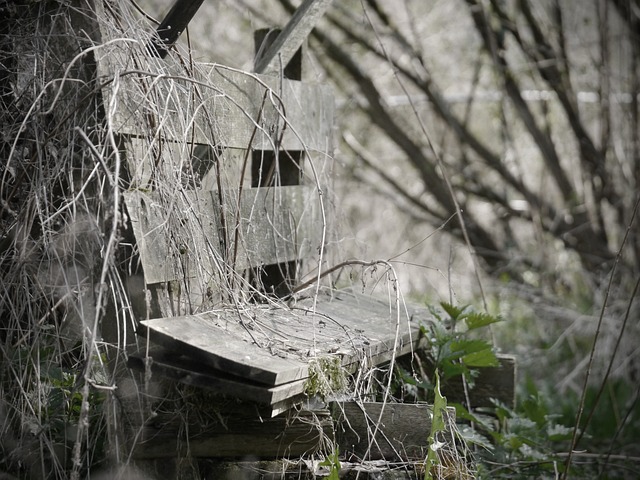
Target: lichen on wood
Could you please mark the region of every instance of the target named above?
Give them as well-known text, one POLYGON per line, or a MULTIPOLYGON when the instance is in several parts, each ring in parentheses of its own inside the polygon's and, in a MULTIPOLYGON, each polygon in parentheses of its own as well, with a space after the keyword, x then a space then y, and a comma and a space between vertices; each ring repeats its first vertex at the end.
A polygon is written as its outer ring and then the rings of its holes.
POLYGON ((304 391, 309 397, 317 395, 323 398, 340 393, 344 392, 348 384, 348 375, 342 364, 340 357, 336 356, 323 356, 310 361, 308 366, 309 370, 309 374, 304 391))

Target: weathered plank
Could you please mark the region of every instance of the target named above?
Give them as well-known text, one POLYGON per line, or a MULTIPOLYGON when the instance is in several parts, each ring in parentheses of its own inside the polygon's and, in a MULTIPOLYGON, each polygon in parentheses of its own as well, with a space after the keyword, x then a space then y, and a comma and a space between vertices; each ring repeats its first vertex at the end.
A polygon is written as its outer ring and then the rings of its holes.
POLYGON ((467 397, 472 408, 487 407, 493 407, 493 398, 511 408, 515 407, 515 398, 517 371, 516 358, 511 355, 497 355, 499 363, 498 367, 486 367, 478 369, 478 376, 474 380, 474 388, 467 388, 467 393, 460 377, 450 380, 442 386, 442 393, 446 396, 448 401, 467 405, 467 397))
MULTIPOLYGON (((382 403, 378 402, 334 402, 332 406, 333 415, 336 420, 336 438, 341 452, 349 459, 352 455, 359 459, 370 460, 383 459, 390 462, 397 461, 417 460, 426 458, 432 415, 432 406, 425 404, 382 403)), ((445 421, 450 429, 455 422, 455 409, 447 408, 445 421)), ((440 441, 450 436, 450 433, 444 432, 440 441)))
POLYGON ((234 263, 238 264, 237 268, 272 264, 301 259, 315 254, 321 246, 322 238, 322 216, 319 193, 315 187, 307 186, 285 186, 287 187, 244 189, 240 201, 239 220, 234 228, 238 228, 240 232, 238 248, 234 263))
MULTIPOLYGON (((212 95, 204 106, 217 122, 224 124, 217 126, 219 143, 228 147, 270 150, 305 150, 327 152, 331 137, 334 113, 334 102, 331 89, 324 85, 304 83, 292 80, 275 78, 271 76, 254 75, 225 69, 216 65, 202 65, 204 82, 211 90, 225 93, 212 95)), ((201 138, 196 135, 196 142, 201 138)))
MULTIPOLYGON (((265 343, 257 344, 252 339, 253 331, 261 327, 262 320, 257 318, 265 309, 257 309, 243 312, 230 310, 212 311, 192 315, 143 321, 143 325, 149 328, 149 335, 154 342, 174 351, 178 351, 201 361, 218 370, 231 373, 247 380, 272 386, 306 378, 308 374, 307 364, 299 359, 287 358, 285 352, 280 356, 272 354, 273 350, 268 348, 270 339, 264 339, 264 335, 255 335, 256 341, 265 343), (228 328, 228 324, 233 324, 235 328, 228 328)), ((276 323, 287 322, 286 318, 281 314, 276 323)))
MULTIPOLYGON (((296 457, 313 454, 319 450, 327 438, 333 438, 333 422, 328 410, 308 410, 293 411, 270 418, 259 417, 255 411, 245 408, 241 410, 225 408, 217 418, 221 421, 215 421, 215 417, 207 424, 190 420, 185 426, 185 420, 181 412, 162 415, 151 424, 144 425, 139 431, 138 437, 132 447, 131 457, 137 459, 172 458, 186 456, 212 458, 245 457, 279 458, 296 457)), ((196 417, 201 412, 196 412, 191 418, 196 417)))
POLYGON ((257 57, 254 70, 256 73, 271 74, 278 74, 282 68, 286 66, 328 8, 333 0, 304 0, 302 4, 297 8, 290 20, 275 40, 267 49, 267 50, 257 57))
MULTIPOLYGON (((405 354, 417 347, 420 335, 418 322, 428 314, 428 309, 412 304, 401 304, 399 312, 393 304, 372 297, 357 293, 350 288, 331 292, 325 292, 320 302, 315 303, 315 311, 319 314, 323 315, 340 325, 348 331, 364 335, 366 340, 360 351, 356 350, 351 352, 343 351, 343 365, 360 361, 360 354, 365 353, 368 359, 376 365, 386 362, 395 354, 397 356, 405 354)), ((312 297, 298 302, 296 307, 308 312, 314 312, 314 302, 312 297)))
MULTIPOLYGON (((188 316, 147 320, 142 322, 154 342, 198 359, 212 368, 271 387, 306 379, 309 375, 309 363, 319 358, 336 357, 344 367, 356 364, 366 358, 369 366, 388 361, 394 353, 401 354, 416 346, 419 341, 417 319, 396 322, 393 310, 386 304, 352 292, 345 291, 323 294, 313 310, 310 300, 301 302, 292 309, 283 305, 278 307, 257 305, 234 308, 219 309, 188 316)), ((288 390, 291 395, 303 393, 304 383, 299 383, 288 390)), ((411 310, 417 317, 419 310, 411 310)))
POLYGON ((280 414, 302 400, 305 380, 270 387, 250 381, 245 378, 232 375, 223 370, 214 370, 207 364, 199 360, 180 354, 173 353, 169 350, 156 348, 148 352, 131 353, 128 357, 128 367, 145 373, 147 367, 151 369, 152 375, 177 381, 188 385, 213 391, 222 396, 238 399, 251 401, 264 406, 264 415, 270 417, 280 414))
POLYGON ((313 187, 301 186, 288 187, 247 189, 223 192, 179 190, 171 197, 137 190, 125 192, 124 197, 138 247, 146 283, 158 283, 197 277, 202 279, 202 290, 230 269, 241 273, 246 268, 291 261, 313 255, 322 246, 322 224, 318 193, 313 187))
MULTIPOLYGON (((189 364, 176 364, 180 373, 166 374, 185 383, 206 387, 207 382, 214 387, 233 380, 228 390, 238 397, 272 405, 304 394, 311 362, 324 358, 337 358, 346 372, 354 372, 363 362, 368 366, 376 366, 417 349, 421 340, 419 329, 420 322, 429 317, 426 308, 408 305, 398 318, 396 312, 385 302, 347 290, 322 293, 314 307, 312 299, 301 300, 292 307, 259 305, 246 306, 241 309, 221 308, 198 314, 172 318, 154 319, 142 322, 148 329, 152 340, 176 352, 190 356, 199 362, 199 369, 190 369, 189 364)), ((501 367, 481 369, 474 389, 469 390, 472 407, 489 406, 491 397, 513 406, 515 386, 515 358, 501 355, 501 367)), ((443 392, 450 402, 466 402, 464 392, 459 382, 451 381, 443 386, 443 392)), ((167 369, 172 367, 171 362, 167 362, 167 369)))
MULTIPOLYGON (((332 93, 328 87, 250 74, 215 65, 199 64, 190 76, 178 65, 151 65, 149 60, 142 58, 140 62, 146 64, 144 70, 130 71, 117 79, 117 83, 107 83, 103 90, 106 98, 112 105, 110 124, 117 133, 135 136, 147 136, 155 142, 190 142, 233 148, 271 150, 305 150, 327 152, 334 114, 332 93)), ((103 75, 113 77, 114 72, 102 71, 103 75)), ((130 62, 123 59, 125 65, 130 62)))
POLYGON ((334 107, 333 96, 329 87, 245 72, 215 64, 183 62, 177 57, 171 56, 161 59, 149 55, 147 46, 153 37, 152 25, 146 30, 137 22, 126 22, 125 18, 137 18, 133 11, 121 16, 118 10, 131 9, 130 5, 121 2, 115 7, 97 1, 95 7, 102 43, 95 53, 108 123, 115 133, 146 136, 159 143, 168 141, 189 142, 232 148, 272 150, 307 150, 325 152, 332 127, 334 107))
POLYGON ((223 259, 220 249, 219 224, 211 213, 215 211, 212 192, 182 191, 169 198, 137 190, 123 193, 127 210, 134 232, 146 282, 154 283, 198 276, 211 277, 220 270, 223 259))

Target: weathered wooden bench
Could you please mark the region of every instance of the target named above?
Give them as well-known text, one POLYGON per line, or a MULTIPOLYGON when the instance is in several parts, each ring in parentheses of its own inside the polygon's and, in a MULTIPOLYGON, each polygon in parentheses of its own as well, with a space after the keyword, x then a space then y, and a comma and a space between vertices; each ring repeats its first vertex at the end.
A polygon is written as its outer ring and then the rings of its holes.
MULTIPOLYGON (((327 245, 332 223, 330 186, 333 120, 333 97, 328 87, 300 81, 300 56, 291 59, 316 18, 307 11, 321 12, 323 2, 306 1, 282 33, 256 45, 267 57, 258 57, 259 73, 249 73, 218 65, 195 63, 177 55, 157 56, 169 47, 143 35, 119 13, 96 2, 102 45, 95 51, 108 133, 121 165, 116 167, 128 187, 123 195, 130 248, 124 270, 142 341, 130 347, 129 367, 140 372, 139 390, 153 382, 166 389, 169 381, 195 388, 190 392, 217 416, 214 422, 187 422, 148 391, 149 405, 131 425, 130 449, 134 458, 241 456, 247 454, 271 457, 315 452, 333 432, 334 423, 327 409, 300 408, 316 393, 326 398, 344 393, 346 375, 369 372, 419 347, 419 324, 428 317, 424 308, 375 299, 351 289, 335 290, 319 274, 327 264, 327 245), (295 293, 297 285, 309 286, 295 293), (233 406, 236 398, 246 403, 233 406)), ((505 383, 506 396, 513 395, 513 377, 505 383)), ((423 423, 415 432, 425 440, 423 423)), ((126 409, 133 403, 123 399, 126 409)))

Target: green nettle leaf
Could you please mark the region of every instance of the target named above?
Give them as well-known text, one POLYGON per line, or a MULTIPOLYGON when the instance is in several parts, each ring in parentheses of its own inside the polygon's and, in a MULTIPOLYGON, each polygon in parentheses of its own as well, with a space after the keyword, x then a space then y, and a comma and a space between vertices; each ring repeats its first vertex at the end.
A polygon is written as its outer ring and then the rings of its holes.
POLYGON ((442 322, 431 324, 429 329, 423 332, 430 340, 430 344, 440 346, 446 344, 451 338, 451 332, 446 328, 442 322))
POLYGON ((487 349, 469 354, 462 357, 462 361, 469 367, 492 367, 499 366, 498 360, 494 352, 490 349, 487 349))
POLYGON ((460 358, 467 355, 485 350, 491 350, 491 345, 487 341, 479 339, 461 339, 459 340, 452 341, 450 346, 452 353, 451 355, 456 358, 460 358))
POLYGON ((547 428, 547 433, 549 440, 554 441, 561 441, 570 440, 572 436, 573 432, 573 428, 570 428, 563 425, 553 424, 547 428))
POLYGON ((536 423, 540 428, 548 423, 548 409, 543 400, 537 395, 530 395, 522 401, 520 408, 526 417, 536 422, 536 423))
POLYGON ((451 353, 447 354, 446 360, 460 359, 466 367, 475 367, 498 366, 499 363, 491 346, 488 342, 478 339, 461 339, 451 342, 450 347, 451 353))
POLYGON ((524 444, 523 438, 518 435, 510 433, 507 433, 503 435, 504 444, 512 451, 519 450, 524 444))
POLYGON ((443 322, 442 321, 442 318, 439 311, 434 307, 432 305, 428 305, 427 307, 429 311, 438 322, 439 323, 443 322))
POLYGON ((462 318, 464 318, 463 315, 468 306, 458 307, 452 305, 446 302, 442 302, 440 305, 445 312, 449 315, 454 322, 462 318))
POLYGON ((521 454, 526 458, 536 460, 545 460, 549 457, 546 454, 531 446, 525 443, 519 449, 521 454))
POLYGON ((500 402, 494 399, 490 399, 495 406, 494 414, 497 418, 500 424, 502 425, 506 424, 509 420, 515 416, 515 413, 510 409, 500 402))
POLYGON ((472 312, 465 317, 465 322, 469 330, 472 330, 480 328, 502 321, 501 317, 491 315, 486 313, 478 312, 472 312))
POLYGON ((441 368, 443 373, 444 379, 447 380, 454 377, 463 375, 467 375, 469 372, 467 367, 462 363, 455 363, 448 361, 441 363, 441 368))
POLYGON ((537 424, 532 420, 528 418, 520 416, 516 416, 510 420, 509 424, 511 431, 519 433, 531 434, 536 435, 539 431, 537 424))
POLYGON ((490 436, 484 435, 477 430, 467 425, 463 425, 458 427, 459 429, 458 433, 465 443, 475 445, 482 448, 487 451, 495 451, 495 446, 492 441, 490 436))

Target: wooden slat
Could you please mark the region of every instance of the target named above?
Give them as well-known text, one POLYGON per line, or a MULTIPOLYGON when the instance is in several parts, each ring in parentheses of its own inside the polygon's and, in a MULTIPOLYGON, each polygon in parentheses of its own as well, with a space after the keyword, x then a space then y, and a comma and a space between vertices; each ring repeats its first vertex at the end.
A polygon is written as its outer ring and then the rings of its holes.
MULTIPOLYGON (((131 450, 132 459, 172 458, 189 456, 193 457, 216 458, 234 457, 291 458, 313 454, 324 446, 327 438, 333 438, 333 423, 329 410, 300 411, 269 418, 259 417, 252 408, 245 407, 235 412, 226 407, 219 417, 224 420, 206 425, 192 421, 186 424, 183 411, 159 416, 153 423, 141 427, 139 434, 131 450)), ((245 478, 225 475, 221 478, 245 478)), ((199 416, 200 412, 196 412, 191 418, 199 416)))
POLYGON ((288 187, 244 189, 241 194, 237 191, 224 192, 223 196, 226 233, 223 229, 219 194, 215 191, 180 191, 170 197, 138 190, 126 192, 124 196, 140 255, 146 282, 157 283, 200 277, 206 284, 219 277, 223 270, 230 267, 239 272, 247 268, 296 260, 314 254, 321 245, 322 223, 318 194, 313 187, 301 186, 288 187), (226 236, 227 249, 222 240, 226 236))
POLYGON ((206 278, 214 277, 219 271, 221 262, 219 223, 212 214, 215 210, 211 192, 199 191, 186 191, 176 192, 174 196, 166 197, 137 190, 123 193, 139 251, 146 283, 158 283, 199 276, 206 278))
MULTIPOLYGON (((103 89, 105 99, 111 107, 109 123, 116 133, 152 138, 154 142, 192 142, 232 148, 271 150, 304 150, 328 152, 334 113, 332 92, 329 87, 237 71, 216 65, 200 64, 189 74, 172 59, 163 61, 138 55, 139 70, 124 72, 122 67, 131 63, 131 58, 122 58, 126 53, 107 45, 105 55, 116 57, 99 61, 102 76, 109 78, 121 73, 115 82, 107 84, 103 89)), ((124 52, 137 56, 134 45, 124 52)))
POLYGON ((267 344, 257 345, 253 342, 252 331, 259 327, 252 317, 262 313, 259 309, 236 314, 231 310, 213 311, 192 315, 143 321, 143 325, 149 328, 150 338, 156 343, 176 352, 180 352, 197 359, 216 369, 244 378, 251 382, 257 382, 272 386, 306 378, 308 374, 307 363, 295 358, 286 358, 285 352, 280 356, 272 354, 267 344))
MULTIPOLYGON (((400 321, 398 334, 399 342, 395 344, 396 322, 386 317, 395 318, 387 305, 350 292, 335 292, 323 297, 316 305, 315 313, 303 303, 293 310, 285 307, 252 306, 241 309, 221 309, 189 316, 148 320, 141 323, 148 328, 152 340, 176 351, 187 353, 212 367, 255 382, 275 386, 307 378, 309 362, 317 358, 337 356, 345 367, 367 358, 369 366, 373 360, 378 364, 388 360, 395 351, 401 353, 416 346, 418 341, 417 319, 411 322, 400 321)), ((290 393, 299 393, 293 388, 290 393)))
MULTIPOLYGON (((303 150, 327 152, 327 144, 332 132, 334 105, 331 89, 327 86, 306 84, 296 81, 249 73, 214 64, 183 62, 173 55, 162 59, 150 56, 147 46, 152 38, 152 24, 146 29, 138 22, 128 23, 118 17, 118 9, 132 9, 127 3, 105 6, 104 2, 95 2, 102 45, 94 52, 103 95, 107 121, 115 133, 150 137, 156 142, 174 141, 207 144, 219 147, 264 149, 303 150)), ((132 11, 122 18, 135 18, 136 14, 132 11)))
POLYGON ((278 74, 281 68, 287 65, 295 53, 310 33, 318 21, 324 14, 326 10, 331 4, 333 0, 304 0, 302 4, 297 8, 290 20, 271 46, 258 58, 254 69, 256 73, 273 74, 278 74))
MULTIPOLYGON (((330 87, 277 78, 270 76, 254 75, 202 64, 203 81, 207 84, 208 94, 203 105, 216 122, 217 143, 227 147, 272 150, 277 146, 282 150, 306 150, 327 152, 331 138, 334 113, 334 100, 330 87)), ((196 130, 195 141, 199 143, 206 143, 211 138, 206 131, 196 130)))
MULTIPOLYGON (((358 459, 370 460, 383 459, 389 462, 426 459, 432 416, 432 406, 424 403, 412 404, 369 402, 333 402, 332 412, 336 422, 336 439, 342 453, 348 459, 353 455, 358 459), (373 435, 377 424, 377 434, 373 435)), ((451 437, 450 430, 455 424, 455 409, 447 408, 445 419, 447 430, 440 440, 451 437)))
POLYGON ((287 187, 245 189, 241 198, 240 211, 240 241, 236 260, 237 268, 281 263, 301 259, 315 254, 321 246, 322 238, 322 220, 318 192, 314 187, 304 186, 285 186, 287 187))
POLYGON ((144 372, 148 361, 152 374, 189 385, 214 391, 227 397, 251 401, 264 406, 269 410, 264 410, 263 414, 271 417, 279 414, 291 408, 296 401, 300 401, 304 390, 304 380, 288 383, 274 387, 267 387, 262 384, 252 383, 245 378, 233 376, 222 370, 213 370, 206 364, 196 359, 184 355, 173 353, 167 350, 155 349, 149 352, 140 352, 129 355, 128 366, 133 369, 144 372))
MULTIPOLYGON (((222 391, 240 398, 271 405, 277 411, 304 395, 311 362, 321 358, 339 357, 346 372, 353 372, 364 362, 369 368, 387 362, 393 356, 396 333, 395 313, 386 303, 346 290, 321 294, 313 314, 310 298, 299 302, 293 309, 254 305, 241 309, 220 309, 201 314, 144 321, 152 340, 167 347, 171 351, 190 356, 192 360, 181 357, 178 362, 159 357, 158 373, 192 385, 222 391)), ((470 391, 473 406, 487 406, 489 398, 497 398, 509 405, 513 405, 515 373, 515 360, 511 357, 501 357, 501 367, 480 369, 475 388, 470 391)), ((426 308, 407 305, 409 319, 402 313, 395 354, 399 356, 417 348, 420 341, 419 326, 428 316, 426 308)), ((454 382, 443 385, 443 392, 451 402, 462 401, 454 382)))
MULTIPOLYGON (((428 314, 428 309, 411 305, 402 305, 399 314, 393 305, 371 297, 356 293, 350 289, 331 292, 329 301, 322 301, 316 305, 316 311, 329 317, 350 331, 361 332, 366 332, 367 344, 364 350, 369 358, 377 364, 383 363, 391 359, 393 353, 400 355, 407 353, 417 346, 419 338, 418 319, 428 314)), ((309 299, 299 302, 298 307, 303 308, 309 311, 313 309, 313 299, 309 299)), ((343 358, 343 364, 359 361, 357 355, 345 354, 343 358)))

